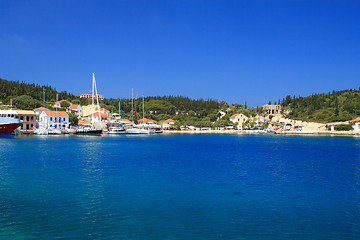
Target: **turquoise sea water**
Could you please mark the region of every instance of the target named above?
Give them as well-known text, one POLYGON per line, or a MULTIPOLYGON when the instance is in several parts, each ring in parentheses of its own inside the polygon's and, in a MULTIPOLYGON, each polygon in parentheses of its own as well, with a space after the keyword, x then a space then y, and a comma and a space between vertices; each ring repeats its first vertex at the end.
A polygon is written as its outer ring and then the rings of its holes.
POLYGON ((233 135, 156 135, 152 136, 87 137, 65 136, 23 137, 11 139, 0 139, 0 239, 360 239, 360 138, 346 137, 320 137, 233 135))

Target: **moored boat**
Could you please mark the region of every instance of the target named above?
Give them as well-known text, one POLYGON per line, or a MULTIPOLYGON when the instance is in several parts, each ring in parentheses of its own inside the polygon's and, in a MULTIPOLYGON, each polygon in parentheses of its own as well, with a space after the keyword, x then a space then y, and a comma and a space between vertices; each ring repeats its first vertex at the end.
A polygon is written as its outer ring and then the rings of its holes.
POLYGON ((118 125, 116 126, 110 127, 108 133, 109 134, 125 134, 126 130, 125 129, 122 125, 118 125))
POLYGON ((16 118, 17 114, 17 112, 13 110, 0 110, 0 136, 10 136, 10 135, 15 129, 21 125, 19 122, 19 119, 16 118))
POLYGON ((97 109, 100 109, 98 96, 95 78, 95 76, 93 72, 92 83, 92 106, 91 111, 92 109, 91 120, 91 125, 89 125, 79 126, 79 127, 74 134, 81 135, 100 135, 102 134, 101 119, 101 115, 99 111, 98 113, 99 118, 96 122, 94 119, 95 117, 94 110, 94 96, 96 96, 97 105, 97 109))

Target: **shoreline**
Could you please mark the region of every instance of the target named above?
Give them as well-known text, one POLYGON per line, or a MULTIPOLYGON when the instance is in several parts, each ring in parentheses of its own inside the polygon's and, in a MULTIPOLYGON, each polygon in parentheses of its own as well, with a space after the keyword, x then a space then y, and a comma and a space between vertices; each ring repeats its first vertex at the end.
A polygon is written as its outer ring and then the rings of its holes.
MULTIPOLYGON (((188 130, 184 131, 180 130, 163 130, 163 134, 170 134, 168 135, 175 134, 246 134, 269 135, 273 135, 271 134, 264 134, 258 132, 260 131, 256 130, 210 130, 194 131, 188 130)), ((293 135, 313 136, 360 136, 360 132, 348 131, 294 131, 286 131, 282 134, 275 134, 278 135, 290 135, 295 136, 293 135)))

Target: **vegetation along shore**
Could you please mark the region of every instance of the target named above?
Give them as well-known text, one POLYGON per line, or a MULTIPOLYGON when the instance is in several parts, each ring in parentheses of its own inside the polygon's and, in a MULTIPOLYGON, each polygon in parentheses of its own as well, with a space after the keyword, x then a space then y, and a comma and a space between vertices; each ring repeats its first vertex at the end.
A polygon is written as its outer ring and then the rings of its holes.
MULTIPOLYGON (((287 96, 275 102, 269 102, 261 106, 247 106, 246 102, 242 104, 238 103, 228 104, 228 102, 211 99, 192 99, 182 96, 149 96, 132 100, 132 98, 110 98, 102 97, 99 103, 100 107, 99 114, 104 114, 107 128, 113 125, 120 119, 130 119, 134 125, 149 121, 158 124, 165 133, 253 133, 260 134, 272 127, 274 133, 301 134, 319 134, 348 135, 357 134, 358 115, 360 114, 360 89, 350 89, 310 95, 305 97, 287 96), (135 115, 132 110, 134 104, 140 112, 135 115)), ((13 109, 33 111, 42 107, 51 111, 61 110, 69 116, 69 126, 76 126, 90 121, 89 116, 79 113, 85 110, 86 106, 91 105, 91 98, 75 95, 66 91, 58 91, 49 85, 43 86, 17 81, 11 81, 0 78, 0 100, 2 109, 13 109), (75 105, 78 110, 73 110, 75 105)), ((34 130, 40 123, 34 123, 34 130)))

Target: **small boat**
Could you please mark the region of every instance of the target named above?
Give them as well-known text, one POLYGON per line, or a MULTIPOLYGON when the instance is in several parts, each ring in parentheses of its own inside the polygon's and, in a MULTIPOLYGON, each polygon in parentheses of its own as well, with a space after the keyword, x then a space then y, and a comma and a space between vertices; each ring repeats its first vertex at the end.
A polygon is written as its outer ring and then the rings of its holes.
POLYGON ((149 129, 141 128, 140 130, 140 134, 149 134, 150 133, 149 129))
POLYGON ((49 129, 48 134, 51 135, 61 135, 62 134, 61 130, 57 129, 49 129))
POLYGON ((76 130, 77 131, 73 133, 79 135, 100 135, 102 134, 102 130, 101 129, 97 129, 90 125, 82 125, 76 130))
POLYGON ((125 133, 128 134, 140 134, 140 129, 138 128, 129 128, 125 130, 125 133))
POLYGON ((49 130, 44 128, 40 128, 36 129, 34 133, 37 135, 48 135, 49 134, 49 130))
POLYGON ((122 125, 118 125, 116 126, 110 127, 108 133, 109 134, 125 134, 126 130, 125 129, 122 125))

